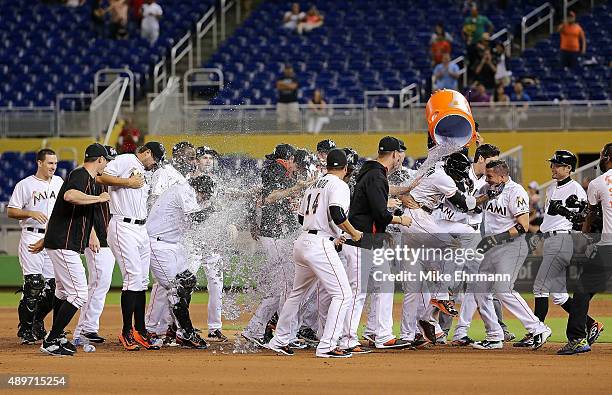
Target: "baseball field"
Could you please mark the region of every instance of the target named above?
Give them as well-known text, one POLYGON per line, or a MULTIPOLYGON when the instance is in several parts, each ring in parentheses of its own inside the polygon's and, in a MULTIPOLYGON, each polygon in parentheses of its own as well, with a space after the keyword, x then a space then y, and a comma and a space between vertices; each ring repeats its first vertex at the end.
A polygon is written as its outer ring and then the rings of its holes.
MULTIPOLYGON (((267 350, 245 352, 245 344, 236 341, 236 335, 249 318, 247 311, 236 320, 224 322, 224 331, 231 338, 229 343, 214 344, 207 350, 168 348, 156 351, 125 352, 116 338, 121 322, 118 293, 112 291, 107 298, 107 306, 102 316, 100 334, 107 337, 107 343, 99 346, 94 353, 85 353, 81 348, 75 357, 53 358, 40 353, 37 346, 20 346, 15 335, 17 323, 16 307, 19 297, 11 292, 0 292, 0 374, 29 375, 37 374, 68 375, 68 388, 79 393, 236 393, 241 392, 294 393, 430 393, 438 391, 457 393, 505 393, 608 394, 612 392, 612 295, 597 295, 591 307, 591 314, 606 325, 606 329, 590 353, 563 357, 554 354, 564 341, 565 313, 559 308, 552 305, 547 322, 554 332, 551 340, 538 351, 517 349, 506 343, 504 350, 481 351, 444 345, 422 350, 388 351, 356 356, 345 360, 330 360, 315 358, 312 350, 297 351, 293 357, 284 357, 267 350)), ((198 292, 193 298, 192 315, 196 326, 205 328, 207 294, 198 292)), ((479 339, 485 335, 481 321, 476 317, 469 336, 479 339)), ((520 323, 506 315, 506 321, 512 331, 520 337, 523 333, 520 323)), ((400 317, 400 295, 396 295, 394 317, 400 317)), ((530 304, 534 301, 525 295, 530 304)), ((73 329, 76 318, 69 328, 73 329)))

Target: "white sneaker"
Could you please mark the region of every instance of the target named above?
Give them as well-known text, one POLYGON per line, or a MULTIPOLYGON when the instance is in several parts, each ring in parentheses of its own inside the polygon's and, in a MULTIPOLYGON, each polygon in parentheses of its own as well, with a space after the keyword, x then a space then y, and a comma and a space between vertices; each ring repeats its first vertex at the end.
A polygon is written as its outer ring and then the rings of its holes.
POLYGON ((472 344, 472 347, 476 349, 484 350, 501 349, 503 348, 503 343, 500 339, 500 341, 496 341, 482 340, 484 341, 479 341, 472 344))
POLYGON ((548 339, 552 334, 552 330, 548 327, 547 326, 544 332, 537 334, 533 336, 533 341, 532 350, 536 350, 543 346, 547 341, 548 339))

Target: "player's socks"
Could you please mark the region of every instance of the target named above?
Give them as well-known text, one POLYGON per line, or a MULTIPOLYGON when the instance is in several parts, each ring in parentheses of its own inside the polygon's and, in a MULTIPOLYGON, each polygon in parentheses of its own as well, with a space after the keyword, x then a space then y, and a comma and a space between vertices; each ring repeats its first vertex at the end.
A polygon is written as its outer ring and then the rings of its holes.
POLYGON ((146 291, 134 291, 135 298, 134 317, 134 326, 137 330, 143 334, 147 332, 145 322, 146 300, 146 291))
POLYGON ((62 306, 65 301, 65 300, 60 299, 55 296, 54 295, 53 309, 53 313, 52 322, 55 323, 56 317, 57 317, 62 306))
POLYGON ((54 340, 60 337, 65 328, 70 322, 78 310, 78 308, 70 303, 71 302, 64 301, 55 318, 50 332, 47 338, 49 340, 54 340))
MULTIPOLYGON (((560 305, 568 314, 572 311, 571 310, 573 302, 573 298, 569 297, 567 301, 564 304, 560 305)), ((595 321, 591 316, 587 315, 587 328, 590 328, 595 322, 595 321)))
POLYGON ((123 327, 122 332, 125 334, 130 332, 132 328, 132 317, 134 316, 134 312, 136 299, 133 291, 129 291, 123 290, 121 296, 121 307, 123 319, 123 327))
POLYGON ((542 322, 544 322, 548 312, 549 305, 548 301, 548 297, 536 297, 535 300, 535 306, 534 313, 537 318, 542 322))

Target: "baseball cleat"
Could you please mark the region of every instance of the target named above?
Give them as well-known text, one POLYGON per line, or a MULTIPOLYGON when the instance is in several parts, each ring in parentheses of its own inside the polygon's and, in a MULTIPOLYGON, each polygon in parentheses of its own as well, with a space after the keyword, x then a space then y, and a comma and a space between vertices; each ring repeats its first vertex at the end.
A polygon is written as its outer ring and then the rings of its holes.
POLYGON ((368 333, 364 333, 362 336, 363 339, 371 343, 375 343, 375 334, 368 333))
POLYGON ((504 341, 509 342, 515 339, 516 337, 516 335, 510 331, 504 330, 504 341))
POLYGON ((533 336, 531 333, 527 333, 522 339, 517 342, 513 343, 513 347, 517 347, 521 348, 528 347, 532 347, 533 345, 533 336))
POLYGON ((411 346, 412 347, 416 349, 417 348, 425 348, 426 346, 431 344, 432 343, 421 334, 417 333, 415 336, 414 340, 410 342, 411 346))
POLYGON ((279 354, 285 355, 288 356, 293 356, 294 352, 292 348, 288 345, 284 346, 274 346, 268 343, 265 347, 279 354))
POLYGON ((68 340, 66 336, 64 336, 59 338, 60 343, 64 348, 73 353, 73 354, 77 352, 77 348, 76 347, 73 343, 68 340))
POLYGON ((312 345, 317 345, 319 342, 316 332, 312 329, 308 327, 303 327, 305 328, 300 329, 297 334, 297 337, 312 345))
POLYGON ((376 345, 377 350, 378 349, 399 349, 412 348, 412 344, 408 341, 395 338, 392 339, 386 342, 381 345, 376 345))
POLYGON ((105 338, 100 336, 97 332, 90 332, 88 333, 82 333, 81 336, 86 338, 89 342, 94 343, 100 344, 105 342, 105 338))
POLYGON ((474 349, 487 350, 498 349, 502 349, 503 347, 503 343, 501 340, 497 341, 492 341, 485 340, 481 341, 475 342, 471 345, 474 349))
POLYGON ((201 338, 197 332, 193 331, 190 335, 182 335, 177 332, 176 340, 177 344, 184 348, 204 349, 208 349, 208 345, 205 340, 201 338))
POLYGON ((23 330, 20 337, 21 339, 21 343, 22 345, 26 345, 35 344, 38 340, 30 330, 23 330))
POLYGON ((591 348, 586 338, 570 340, 567 344, 557 351, 557 355, 572 355, 591 351, 591 348))
POLYGON ((119 339, 125 350, 130 351, 137 351, 141 348, 140 347, 135 341, 132 335, 131 331, 126 334, 123 333, 119 335, 119 339))
POLYGON ((418 324, 424 337, 428 340, 434 345, 436 341, 435 326, 429 322, 425 320, 418 320, 418 324))
POLYGON ((552 334, 552 332, 550 328, 546 327, 546 329, 544 332, 537 334, 533 336, 533 341, 532 350, 536 350, 543 346, 547 341, 548 339, 552 334))
POLYGON ((351 347, 347 349, 343 349, 344 352, 354 354, 367 354, 372 352, 373 351, 369 348, 363 346, 357 345, 358 346, 351 347))
POLYGON ((39 350, 43 353, 54 356, 71 356, 75 353, 65 348, 60 341, 60 338, 48 341, 44 338, 41 346, 39 350))
POLYGON ((161 347, 161 342, 157 335, 147 331, 144 335, 134 328, 132 330, 132 334, 134 341, 144 348, 148 350, 159 350, 161 347))
POLYGON ((308 344, 302 341, 296 340, 297 341, 293 341, 288 344, 288 347, 292 349, 304 349, 308 348, 308 344))
POLYGON ((468 346, 474 343, 474 340, 470 338, 467 336, 466 336, 459 339, 453 340, 451 343, 452 346, 468 346))
POLYGON ((220 329, 215 329, 217 330, 209 331, 208 336, 207 336, 209 341, 222 342, 227 342, 228 338, 222 333, 220 329))
POLYGON ((436 344, 439 345, 446 345, 447 343, 447 336, 443 331, 442 333, 436 334, 436 344))
POLYGON ((343 350, 339 348, 336 348, 333 350, 325 353, 317 351, 316 354, 317 357, 326 358, 348 358, 352 357, 352 354, 343 350))
POLYGON ((265 339, 258 339, 249 335, 242 333, 241 336, 248 341, 252 343, 258 347, 265 347, 265 344, 268 343, 263 340, 265 339))
POLYGON ((594 322, 594 323, 590 328, 586 338, 589 346, 596 342, 604 328, 604 327, 603 323, 599 322, 594 322))
POLYGON ((453 302, 449 300, 445 300, 431 299, 429 303, 439 309, 442 313, 452 316, 457 316, 459 313, 456 309, 453 302))

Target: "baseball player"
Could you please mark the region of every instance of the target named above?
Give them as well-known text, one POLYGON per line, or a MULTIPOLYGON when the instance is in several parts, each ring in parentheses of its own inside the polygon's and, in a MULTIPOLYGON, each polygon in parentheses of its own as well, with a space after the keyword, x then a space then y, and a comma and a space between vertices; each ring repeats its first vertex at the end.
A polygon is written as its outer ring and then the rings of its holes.
POLYGON ((149 238, 145 226, 147 215, 147 201, 149 186, 144 180, 143 171, 153 169, 156 164, 162 164, 165 157, 165 148, 159 142, 148 142, 137 150, 136 154, 126 154, 118 155, 105 170, 103 175, 98 179, 100 183, 110 186, 109 190, 111 198, 110 206, 111 218, 108 229, 108 243, 120 267, 123 279, 121 302, 123 326, 119 339, 126 350, 131 351, 139 350, 140 346, 150 350, 159 349, 159 345, 147 330, 145 325, 146 291, 148 287, 148 276, 150 260, 149 238))
POLYGON ((298 331, 298 310, 302 301, 307 295, 314 282, 319 281, 323 291, 332 297, 327 311, 325 326, 316 351, 316 357, 333 358, 344 358, 353 356, 351 351, 338 348, 338 341, 341 334, 343 320, 351 301, 351 291, 347 276, 336 249, 342 242, 341 236, 343 231, 347 232, 354 241, 359 241, 362 234, 351 225, 346 215, 350 202, 350 191, 347 184, 342 180, 347 173, 347 158, 343 150, 335 149, 329 152, 326 158, 327 164, 326 174, 306 190, 300 206, 299 221, 302 225, 303 231, 294 244, 295 274, 293 287, 280 313, 275 336, 267 346, 272 350, 285 355, 293 355, 293 351, 289 346, 298 331))
POLYGON ((59 191, 63 183, 61 177, 54 175, 57 167, 57 157, 54 151, 50 149, 42 149, 36 155, 37 169, 36 174, 25 178, 17 183, 9 200, 7 213, 8 217, 20 220, 21 233, 18 252, 19 260, 24 280, 21 299, 18 307, 19 323, 17 335, 21 340, 22 344, 31 344, 45 337, 44 318, 52 310, 55 290, 55 278, 51 261, 45 250, 37 254, 28 253, 28 245, 32 244, 44 237, 48 219, 52 212, 59 191))
POLYGON ((487 280, 492 278, 498 281, 484 281, 476 284, 475 298, 487 332, 485 340, 472 343, 473 348, 485 350, 503 348, 504 333, 493 308, 492 294, 496 296, 505 308, 518 318, 533 337, 532 349, 536 350, 542 346, 551 335, 551 330, 537 318, 520 294, 513 289, 515 280, 528 252, 527 244, 524 238, 529 221, 529 198, 523 187, 511 180, 507 163, 502 160, 490 161, 486 166, 486 177, 487 185, 480 192, 484 194, 490 188, 502 189, 500 194, 487 201, 484 206, 485 235, 477 246, 485 254, 477 273, 488 275, 487 280))
POLYGON ((86 147, 84 165, 72 171, 58 193, 57 200, 49 220, 45 238, 29 246, 31 252, 39 253, 44 248, 52 262, 56 281, 54 305, 54 318, 52 327, 42 343, 40 351, 52 355, 73 355, 76 351, 75 346, 65 338, 64 330, 79 309, 86 303, 88 295, 86 274, 80 256, 88 245, 93 226, 93 212, 98 204, 109 201, 110 197, 105 191, 96 196, 95 177, 103 171, 111 157, 103 145, 96 143, 86 147))
MULTIPOLYGON (((202 175, 189 180, 189 184, 179 183, 162 193, 153 206, 150 213, 150 218, 146 225, 150 240, 151 250, 151 270, 159 285, 165 289, 171 311, 177 323, 176 340, 178 344, 184 347, 203 349, 208 348, 207 344, 198 334, 192 324, 189 312, 189 300, 197 284, 197 279, 194 273, 189 270, 187 260, 185 248, 180 242, 185 229, 189 227, 188 216, 201 212, 200 204, 210 197, 212 193, 212 181, 207 175, 202 175)), ((199 221, 202 215, 195 215, 194 220, 199 221)))
POLYGON ((326 159, 329 152, 337 147, 337 145, 334 141, 330 139, 326 139, 321 141, 317 143, 316 150, 316 154, 318 161, 316 164, 317 171, 319 174, 321 176, 325 174, 327 170, 326 165, 326 159))
MULTIPOLYGON (((586 193, 580 184, 570 178, 570 174, 576 169, 577 157, 569 151, 559 150, 549 159, 553 182, 546 191, 543 221, 540 227, 541 236, 544 240, 542 261, 534 282, 535 309, 534 314, 544 323, 548 310, 548 296, 552 296, 554 304, 560 305, 565 311, 570 312, 572 301, 566 289, 566 273, 574 251, 572 233, 574 225, 572 221, 579 209, 567 207, 568 198, 573 195, 576 202, 586 202, 587 197, 586 193)), ((520 341, 515 343, 514 347, 527 347, 532 345, 532 337, 528 334, 520 341)), ((591 317, 587 315, 587 325, 590 329, 596 323, 591 317)))
POLYGON ((287 144, 276 145, 274 152, 265 156, 269 160, 262 171, 262 198, 261 241, 265 254, 270 276, 273 282, 250 321, 243 331, 241 336, 249 341, 261 347, 269 341, 263 338, 268 322, 282 306, 291 286, 293 265, 292 252, 294 239, 293 234, 298 231, 299 226, 292 202, 307 186, 307 181, 296 181, 293 174, 295 169, 294 158, 295 148, 287 144))
MULTIPOLYGON (((347 275, 351 286, 352 294, 351 305, 345 319, 343 333, 340 343, 342 348, 353 353, 370 352, 365 347, 361 347, 357 335, 357 329, 359 325, 366 296, 369 277, 362 276, 362 273, 371 273, 370 269, 364 269, 364 249, 366 258, 373 249, 382 247, 382 242, 374 233, 384 233, 387 226, 392 223, 410 226, 411 218, 404 216, 396 216, 387 210, 387 206, 389 195, 389 188, 387 176, 401 166, 404 159, 406 147, 402 141, 394 137, 386 136, 379 141, 377 159, 373 161, 366 161, 362 166, 357 177, 357 181, 351 201, 349 215, 349 221, 359 230, 365 233, 369 237, 358 242, 349 241, 343 248, 347 263, 347 275)), ((375 328, 375 348, 408 348, 409 343, 396 338, 392 332, 393 320, 392 316, 393 298, 393 291, 385 290, 388 292, 380 292, 375 299, 376 303, 375 310, 377 314, 377 324, 375 328)), ((388 270, 388 267, 380 267, 381 270, 388 270)))
MULTIPOLYGON (((88 342, 95 343, 104 343, 106 339, 98 334, 99 326, 99 320, 103 310, 106 296, 110 288, 115 259, 108 245, 107 238, 107 230, 110 219, 110 211, 108 202, 98 204, 94 207, 93 228, 94 230, 90 236, 89 244, 85 250, 85 254, 88 271, 88 298, 81 310, 78 322, 73 334, 73 341, 75 345, 88 342)), ((95 196, 108 191, 106 186, 96 183, 95 196)), ((114 158, 118 154, 112 146, 105 146, 110 157, 114 158)))
MULTIPOLYGON (((158 197, 169 189, 179 184, 187 184, 187 177, 193 172, 196 167, 196 156, 194 146, 185 140, 174 145, 172 149, 172 158, 171 163, 156 167, 151 178, 151 184, 149 196, 147 202, 148 210, 150 211, 158 197)), ((145 324, 148 332, 154 333, 160 336, 164 336, 164 342, 174 345, 175 336, 174 321, 168 303, 168 295, 166 289, 159 284, 155 275, 153 275, 153 285, 151 291, 151 296, 145 317, 145 324)))
POLYGON ((592 345, 597 339, 603 330, 603 325, 594 325, 589 328, 587 326, 589 305, 590 301, 595 294, 606 289, 606 285, 612 276, 612 143, 607 143, 600 153, 599 169, 603 173, 588 184, 587 195, 589 207, 589 212, 581 230, 586 234, 592 231, 592 226, 598 206, 601 205, 603 224, 601 239, 596 245, 596 254, 585 267, 579 279, 577 289, 573 296, 566 332, 568 343, 556 353, 560 355, 570 355, 590 351, 592 345))

